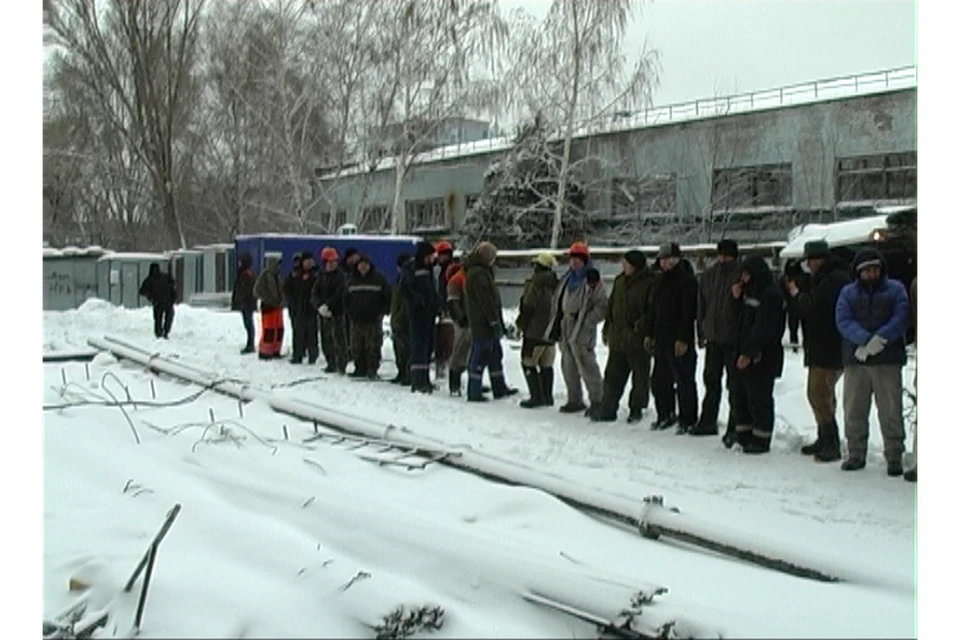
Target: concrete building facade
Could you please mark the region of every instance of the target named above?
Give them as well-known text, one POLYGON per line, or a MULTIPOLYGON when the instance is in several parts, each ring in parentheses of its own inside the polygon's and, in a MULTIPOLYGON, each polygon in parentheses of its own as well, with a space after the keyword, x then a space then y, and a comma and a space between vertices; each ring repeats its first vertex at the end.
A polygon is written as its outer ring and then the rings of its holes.
MULTIPOLYGON (((600 240, 612 244, 659 241, 661 236, 688 242, 707 242, 723 236, 758 242, 779 239, 798 223, 852 218, 880 204, 916 203, 917 123, 915 69, 909 68, 853 78, 830 80, 765 92, 702 101, 641 112, 631 120, 610 123, 605 130, 584 131, 575 141, 573 156, 588 168, 580 178, 587 194, 587 213, 600 240)), ((401 192, 411 233, 455 233, 468 208, 484 189, 484 174, 492 162, 509 152, 510 141, 502 138, 431 151, 413 165, 401 192)), ((397 176, 388 162, 374 168, 318 178, 311 218, 321 225, 330 222, 352 222, 368 233, 386 230, 397 176)))

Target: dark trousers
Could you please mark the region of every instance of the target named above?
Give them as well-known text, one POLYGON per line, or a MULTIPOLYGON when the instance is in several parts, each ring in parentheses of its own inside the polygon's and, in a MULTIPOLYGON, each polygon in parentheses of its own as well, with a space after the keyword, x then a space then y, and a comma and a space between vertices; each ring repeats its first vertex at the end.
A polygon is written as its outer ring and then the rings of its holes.
POLYGON ((723 388, 722 384, 724 373, 726 373, 726 385, 728 390, 728 401, 730 408, 728 420, 728 426, 732 429, 733 400, 729 396, 729 390, 737 356, 735 347, 712 342, 708 342, 706 348, 703 378, 705 393, 700 414, 700 422, 704 424, 713 425, 717 423, 723 388))
POLYGON ((482 383, 484 370, 488 368, 492 391, 495 397, 502 396, 506 389, 502 363, 503 355, 501 341, 495 338, 473 339, 468 364, 468 398, 477 398, 482 396, 482 383))
POLYGON ((411 354, 410 363, 411 383, 413 387, 430 385, 430 379, 429 372, 435 334, 435 325, 436 317, 432 315, 424 318, 419 318, 414 314, 410 314, 410 332, 411 354))
POLYGON ((800 318, 797 314, 788 313, 787 318, 789 330, 790 343, 795 344, 800 344, 799 335, 800 318))
POLYGON ((737 370, 731 379, 732 399, 736 404, 734 411, 734 418, 736 422, 736 432, 741 443, 752 435, 757 437, 769 439, 773 433, 775 414, 774 400, 773 396, 775 377, 759 366, 752 365, 744 370, 737 370))
POLYGON ((254 347, 255 340, 256 334, 255 336, 254 311, 241 311, 243 324, 247 335, 247 339, 245 348, 252 350, 254 347))
POLYGON ((697 423, 698 397, 695 375, 696 365, 696 351, 692 344, 685 355, 679 358, 674 355, 674 344, 673 340, 663 341, 658 339, 656 343, 652 381, 652 388, 658 418, 664 418, 675 413, 674 409, 678 399, 679 403, 678 421, 683 426, 693 426, 697 423))
POLYGON ((362 322, 352 321, 351 326, 351 350, 354 356, 354 365, 357 371, 369 376, 377 374, 380 365, 382 341, 383 340, 382 319, 371 322, 362 322))
POLYGON ((311 362, 316 362, 319 356, 318 331, 318 316, 313 313, 307 312, 299 315, 293 323, 294 340, 293 341, 293 360, 299 361, 303 359, 305 352, 311 362))
POLYGON ((408 379, 410 375, 410 358, 411 354, 410 333, 409 323, 405 323, 402 327, 395 324, 391 324, 391 334, 396 367, 400 378, 408 379))
POLYGON ((629 408, 631 413, 646 409, 649 403, 650 389, 650 372, 651 366, 650 357, 643 349, 634 351, 609 351, 604 374, 603 406, 601 412, 605 415, 615 415, 617 410, 628 379, 632 376, 632 387, 629 398, 629 408))
POLYGON ((348 347, 346 325, 346 317, 342 315, 337 315, 330 318, 320 318, 320 336, 322 349, 327 365, 339 371, 345 371, 348 360, 348 347))
POLYGON ((171 329, 174 315, 174 305, 153 305, 154 329, 155 338, 167 338, 171 329))
POLYGON ((293 311, 293 309, 288 307, 288 313, 290 321, 290 325, 292 338, 292 354, 300 354, 300 358, 302 359, 303 353, 302 336, 297 330, 299 319, 299 314, 293 311))

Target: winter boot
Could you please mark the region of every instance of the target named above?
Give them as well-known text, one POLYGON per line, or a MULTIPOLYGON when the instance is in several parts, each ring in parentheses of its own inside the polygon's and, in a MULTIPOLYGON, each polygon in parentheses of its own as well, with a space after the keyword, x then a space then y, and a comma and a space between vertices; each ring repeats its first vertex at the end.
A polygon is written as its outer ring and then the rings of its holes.
POLYGON ((512 396, 518 394, 519 390, 515 388, 509 387, 502 380, 502 378, 498 378, 497 382, 493 383, 493 399, 499 399, 512 396))
POLYGON ((243 355, 250 354, 254 352, 254 347, 251 345, 247 345, 240 351, 241 355, 243 355))
POLYGON ((814 455, 819 454, 825 443, 824 426, 822 425, 818 425, 817 432, 817 439, 812 443, 801 447, 801 453, 804 455, 814 455))
POLYGON ((831 422, 818 428, 820 434, 818 441, 821 445, 819 450, 814 455, 815 461, 827 463, 836 461, 841 459, 840 443, 839 436, 839 428, 835 421, 831 422))
POLYGON ((627 419, 627 424, 633 424, 637 423, 641 421, 643 417, 643 409, 637 409, 635 410, 631 410, 627 419))
POLYGON ((477 396, 469 396, 468 394, 467 401, 470 402, 489 402, 489 398, 483 395, 477 396))
POLYGON ((458 397, 462 395, 461 387, 463 370, 459 369, 451 368, 448 373, 448 386, 450 395, 458 397))
POLYGON ((915 466, 914 468, 906 471, 903 475, 904 480, 909 482, 916 483, 917 481, 917 469, 915 466))
POLYGON ((669 428, 677 423, 677 419, 676 415, 672 413, 662 417, 658 416, 657 420, 652 424, 651 429, 655 431, 668 429, 669 428))
POLYGON ((743 446, 743 452, 747 454, 761 454, 768 453, 770 449, 771 438, 764 438, 755 436, 751 436, 750 440, 745 444, 743 446))
POLYGON ((524 408, 536 408, 544 405, 543 396, 543 392, 540 374, 536 367, 524 367, 524 374, 530 394, 530 398, 520 402, 520 406, 524 408))
POLYGON ((863 469, 866 465, 865 460, 860 458, 855 458, 851 457, 844 461, 841 466, 841 469, 845 471, 855 471, 863 469))
POLYGON ((702 420, 687 432, 692 436, 713 436, 718 435, 718 425, 714 422, 706 422, 702 420))
POLYGON ((553 367, 540 367, 540 383, 542 391, 543 406, 553 406, 554 404, 553 392, 554 376, 554 371, 553 367))
POLYGON ((578 413, 585 410, 587 408, 585 404, 581 403, 573 403, 568 401, 568 402, 560 407, 559 411, 562 413, 566 413, 570 414, 574 413, 578 413))
POLYGON ((904 474, 904 472, 901 461, 897 460, 893 460, 887 462, 887 475, 891 477, 898 477, 904 474))
POLYGON ((584 411, 584 416, 592 420, 595 418, 600 416, 602 408, 602 404, 599 402, 591 402, 590 406, 584 411))
POLYGON ((327 364, 323 371, 326 373, 334 373, 338 370, 337 369, 336 365, 331 362, 331 363, 327 364))

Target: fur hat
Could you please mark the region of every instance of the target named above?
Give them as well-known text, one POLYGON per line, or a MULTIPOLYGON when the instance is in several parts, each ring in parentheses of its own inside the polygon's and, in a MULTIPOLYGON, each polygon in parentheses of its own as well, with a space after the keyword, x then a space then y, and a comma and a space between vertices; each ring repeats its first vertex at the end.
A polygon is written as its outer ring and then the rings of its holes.
POLYGON ((476 253, 487 263, 492 262, 496 257, 498 249, 493 243, 486 241, 479 243, 476 249, 476 253))
POLYGON ((656 257, 657 259, 666 258, 677 257, 677 258, 681 257, 681 253, 679 245, 673 242, 664 244, 660 247, 656 257))

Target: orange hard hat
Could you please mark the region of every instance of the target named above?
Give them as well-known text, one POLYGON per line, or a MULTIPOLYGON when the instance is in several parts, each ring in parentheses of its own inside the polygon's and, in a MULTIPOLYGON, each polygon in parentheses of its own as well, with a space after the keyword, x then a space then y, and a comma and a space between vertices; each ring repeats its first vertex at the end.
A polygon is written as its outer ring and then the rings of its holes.
POLYGON ((570 247, 568 251, 568 255, 572 257, 575 256, 579 256, 588 259, 589 257, 589 250, 586 244, 582 242, 574 242, 570 247))
POLYGON ((434 245, 435 253, 439 254, 444 253, 453 253, 453 247, 450 242, 445 240, 441 240, 434 245))
POLYGON ((335 248, 331 247, 326 247, 321 250, 320 257, 321 261, 329 262, 332 261, 334 262, 338 260, 338 254, 335 248))

